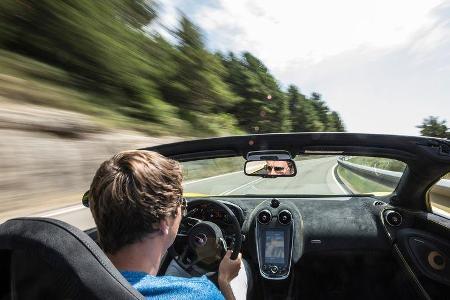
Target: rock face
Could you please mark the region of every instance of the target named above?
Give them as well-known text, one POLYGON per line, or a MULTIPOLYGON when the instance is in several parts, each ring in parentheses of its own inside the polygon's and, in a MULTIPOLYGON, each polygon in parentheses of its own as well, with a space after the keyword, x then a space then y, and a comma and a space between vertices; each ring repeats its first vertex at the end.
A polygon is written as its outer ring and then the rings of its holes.
POLYGON ((181 140, 177 138, 152 138, 135 132, 107 131, 97 126, 84 115, 65 111, 34 106, 0 103, 0 221, 17 216, 23 216, 64 206, 80 203, 82 194, 88 189, 94 174, 100 163, 122 150, 141 148, 181 140))

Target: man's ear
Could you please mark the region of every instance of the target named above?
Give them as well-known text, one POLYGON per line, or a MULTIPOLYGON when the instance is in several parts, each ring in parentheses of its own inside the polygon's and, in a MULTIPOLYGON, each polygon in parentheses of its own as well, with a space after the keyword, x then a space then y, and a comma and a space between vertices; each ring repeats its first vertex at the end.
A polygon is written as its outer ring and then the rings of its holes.
POLYGON ((167 219, 168 218, 164 218, 160 220, 160 230, 161 234, 166 235, 168 235, 169 231, 169 223, 167 219))

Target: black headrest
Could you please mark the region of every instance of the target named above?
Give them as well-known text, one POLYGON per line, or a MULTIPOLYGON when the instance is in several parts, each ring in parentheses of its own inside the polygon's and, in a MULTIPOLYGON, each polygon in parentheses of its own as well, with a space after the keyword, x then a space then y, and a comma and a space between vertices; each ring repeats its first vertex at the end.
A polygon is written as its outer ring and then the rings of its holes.
MULTIPOLYGON (((45 218, 17 218, 8 221, 0 225, 0 249, 3 253, 8 252, 10 273, 7 280, 11 280, 11 286, 22 284, 18 289, 31 289, 31 284, 37 293, 41 293, 39 289, 57 289, 69 298, 102 299, 145 299, 142 295, 132 287, 114 266, 94 241, 86 234, 80 230, 61 221, 45 218), (47 280, 42 287, 36 282, 41 282, 47 280)), ((13 290, 9 293, 16 294, 21 292, 13 290)), ((6 271, 2 266, 2 273, 6 271)), ((2 260, 6 256, 2 255, 2 260)))

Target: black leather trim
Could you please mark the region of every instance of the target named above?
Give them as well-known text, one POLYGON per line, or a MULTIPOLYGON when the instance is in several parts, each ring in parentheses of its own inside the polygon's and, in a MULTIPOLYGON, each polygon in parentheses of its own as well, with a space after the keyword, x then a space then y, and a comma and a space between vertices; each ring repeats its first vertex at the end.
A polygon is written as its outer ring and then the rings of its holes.
POLYGON ((94 241, 82 231, 61 221, 47 218, 17 218, 8 221, 0 225, 0 249, 11 250, 25 250, 38 255, 54 267, 63 269, 71 274, 81 289, 86 289, 86 294, 96 299, 144 299, 142 295, 133 288, 113 265, 94 241))
POLYGON ((401 263, 402 268, 403 267, 407 274, 414 283, 415 289, 416 287, 417 291, 422 298, 427 300, 431 300, 431 298, 417 278, 417 277, 410 267, 396 244, 394 244, 393 248, 394 254, 398 259, 401 263))

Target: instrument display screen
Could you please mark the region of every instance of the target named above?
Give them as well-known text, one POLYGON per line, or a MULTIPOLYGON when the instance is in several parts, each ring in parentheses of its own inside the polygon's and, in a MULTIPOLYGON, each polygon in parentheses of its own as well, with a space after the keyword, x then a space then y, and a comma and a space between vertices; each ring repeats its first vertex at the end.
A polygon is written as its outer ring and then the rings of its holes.
POLYGON ((265 263, 283 264, 285 256, 285 248, 284 250, 285 242, 285 235, 284 231, 276 230, 266 230, 265 233, 265 263))

